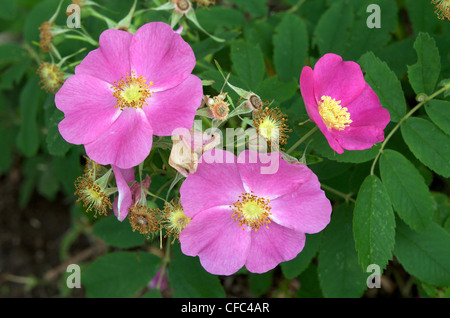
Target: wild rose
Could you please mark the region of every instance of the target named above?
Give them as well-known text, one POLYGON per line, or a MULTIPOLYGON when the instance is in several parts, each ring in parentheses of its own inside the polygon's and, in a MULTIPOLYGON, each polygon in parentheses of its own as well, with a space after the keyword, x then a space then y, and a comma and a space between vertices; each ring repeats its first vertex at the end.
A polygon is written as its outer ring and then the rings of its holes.
POLYGON ((170 136, 175 128, 183 127, 188 129, 192 126, 196 110, 200 106, 203 94, 201 79, 191 74, 196 62, 192 49, 169 25, 159 22, 152 22, 142 26, 133 34, 121 30, 109 29, 100 34, 99 48, 91 51, 75 69, 75 75, 67 79, 55 97, 56 106, 64 113, 65 117, 59 124, 59 130, 64 139, 73 144, 83 144, 87 154, 91 159, 103 165, 109 164, 125 169, 138 165, 149 155, 152 145, 152 136, 170 136))
POLYGON ((180 198, 185 214, 192 220, 181 232, 179 238, 183 254, 191 256, 199 256, 201 264, 208 272, 218 275, 231 275, 244 266, 251 272, 262 273, 274 268, 281 262, 291 260, 301 252, 305 244, 305 233, 316 233, 324 229, 330 221, 331 205, 321 188, 317 176, 305 165, 294 165, 282 160, 279 153, 258 153, 252 150, 243 151, 237 158, 233 153, 217 149, 206 151, 202 157, 196 173, 188 176, 181 186, 180 198), (279 162, 278 170, 272 174, 261 174, 261 169, 271 156, 278 156, 279 162), (212 158, 222 157, 221 163, 213 162, 212 158))
POLYGON ((384 140, 384 129, 390 121, 390 116, 388 111, 382 107, 377 96, 369 85, 365 82, 363 74, 358 64, 351 61, 343 61, 340 56, 333 54, 326 54, 316 62, 314 70, 307 66, 303 68, 300 79, 301 92, 308 115, 317 125, 326 138, 331 148, 341 154, 345 149, 352 150, 361 150, 371 148, 374 144, 384 140))

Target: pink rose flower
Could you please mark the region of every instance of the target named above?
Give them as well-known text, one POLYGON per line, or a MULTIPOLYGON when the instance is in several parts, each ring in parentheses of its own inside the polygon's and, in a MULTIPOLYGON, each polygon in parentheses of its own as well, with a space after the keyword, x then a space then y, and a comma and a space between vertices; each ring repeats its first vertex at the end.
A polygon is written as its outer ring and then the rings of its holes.
POLYGON ((381 105, 377 96, 372 89, 365 81, 362 71, 357 63, 350 61, 343 61, 341 57, 331 53, 325 55, 317 61, 313 70, 307 66, 303 68, 300 79, 301 92, 308 115, 317 125, 326 138, 331 148, 340 154, 346 150, 361 150, 371 148, 374 144, 384 140, 384 129, 390 121, 389 112, 381 105))
POLYGON ((317 176, 305 165, 294 165, 282 160, 279 153, 264 154, 251 150, 243 151, 237 158, 232 153, 217 149, 213 149, 206 152, 202 157, 195 174, 189 175, 183 183, 180 190, 180 199, 185 214, 193 220, 180 232, 181 251, 188 256, 199 256, 201 264, 208 272, 218 275, 231 275, 245 265, 250 272, 263 273, 275 267, 281 262, 293 259, 303 249, 305 242, 305 233, 316 233, 324 229, 329 222, 332 208, 330 202, 321 189, 317 176), (272 157, 276 157, 279 163, 277 171, 271 174, 264 174, 260 171, 272 157), (223 163, 213 162, 212 158, 219 158, 223 163))
POLYGON ((200 106, 203 94, 202 82, 199 78, 191 74, 196 62, 192 49, 169 25, 159 22, 152 22, 142 26, 133 34, 121 30, 109 29, 100 34, 99 48, 91 51, 75 69, 75 75, 67 79, 55 97, 56 105, 66 116, 59 124, 59 130, 64 139, 73 144, 83 144, 87 154, 91 159, 103 165, 111 164, 125 170, 139 164, 149 155, 152 145, 152 135, 169 136, 175 128, 183 127, 188 129, 192 126, 196 110, 200 106))

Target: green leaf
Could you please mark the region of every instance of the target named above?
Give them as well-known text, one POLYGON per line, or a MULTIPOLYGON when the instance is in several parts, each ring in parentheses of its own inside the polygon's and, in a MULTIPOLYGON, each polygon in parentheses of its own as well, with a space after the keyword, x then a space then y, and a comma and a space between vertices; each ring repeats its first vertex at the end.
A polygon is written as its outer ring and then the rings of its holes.
POLYGON ((237 76, 245 83, 244 89, 249 89, 255 91, 263 80, 266 73, 265 66, 262 53, 258 45, 236 40, 231 46, 231 51, 232 69, 237 76))
POLYGON ((391 117, 391 121, 397 122, 406 114, 406 103, 401 84, 394 72, 389 68, 387 64, 376 57, 371 51, 362 56, 358 61, 365 73, 365 79, 377 95, 380 101, 381 105, 389 111, 391 117))
POLYGON ((138 232, 133 231, 127 217, 122 223, 114 216, 108 216, 100 219, 94 225, 94 235, 101 239, 106 243, 111 246, 121 248, 128 248, 140 246, 144 244, 146 237, 138 232))
POLYGON ((168 275, 169 282, 174 291, 173 293, 173 297, 180 298, 221 298, 225 297, 225 292, 217 276, 211 274, 205 271, 200 264, 198 257, 192 257, 183 255, 178 244, 171 247, 173 252, 172 254, 173 258, 170 264, 168 275))
POLYGON ((414 48, 416 51, 418 60, 416 64, 408 67, 408 75, 411 86, 416 94, 424 93, 430 95, 433 93, 440 74, 440 57, 439 52, 436 46, 435 40, 426 33, 420 33, 417 37, 414 43, 414 48))
POLYGON ((321 17, 315 28, 314 33, 313 44, 318 46, 320 55, 323 55, 327 53, 335 53, 341 55, 345 52, 347 40, 349 35, 348 29, 352 26, 354 15, 352 7, 348 5, 343 0, 333 1, 331 6, 321 17))
POLYGON ((298 254, 296 258, 286 262, 282 262, 280 265, 284 276, 288 279, 292 279, 296 277, 302 273, 308 266, 311 262, 313 258, 317 253, 321 240, 322 232, 312 235, 306 233, 306 241, 304 249, 298 254))
POLYGON ((22 120, 16 142, 17 142, 17 146, 23 154, 28 157, 34 156, 37 152, 39 148, 39 136, 40 136, 36 118, 38 110, 40 104, 41 90, 38 84, 37 76, 34 76, 26 83, 20 94, 19 103, 20 111, 22 120))
POLYGON ((321 248, 319 252, 318 261, 318 273, 321 288, 324 296, 328 298, 332 298, 336 297, 343 298, 360 298, 367 287, 366 280, 368 276, 363 271, 358 261, 358 257, 352 232, 352 213, 351 208, 342 205, 333 211, 331 221, 324 231, 321 248))
POLYGON ((270 101, 275 100, 275 103, 279 105, 280 104, 292 98, 297 91, 298 87, 298 83, 294 82, 284 83, 279 80, 276 76, 271 76, 273 77, 266 78, 259 86, 256 91, 261 98, 265 101, 270 101))
POLYGON ((249 273, 249 287, 252 294, 259 297, 266 293, 272 285, 273 281, 273 270, 260 274, 254 273, 249 273))
POLYGON ((423 177, 410 161, 404 157, 401 153, 391 150, 384 150, 380 159, 380 170, 381 178, 388 192, 392 203, 396 211, 401 218, 405 222, 412 228, 418 231, 422 231, 431 223, 433 214, 433 203, 431 195, 423 177))
POLYGON ((399 222, 397 227, 396 242, 394 253, 398 260, 408 273, 416 277, 420 280, 434 285, 439 287, 450 286, 450 234, 437 224, 433 223, 429 226, 425 232, 418 233, 409 228, 405 223, 399 222))
POLYGON ((450 201, 447 195, 443 193, 435 192, 433 193, 432 193, 434 213, 433 217, 433 221, 444 228, 448 231, 450 231, 450 227, 448 227, 448 225, 450 221, 450 201))
POLYGON ((322 298, 324 297, 321 290, 318 275, 317 267, 314 263, 310 263, 307 269, 301 274, 299 278, 300 284, 300 288, 297 292, 297 297, 302 298, 322 298))
POLYGON ((413 154, 423 163, 431 169, 444 177, 450 177, 450 166, 449 162, 450 156, 450 136, 445 134, 433 124, 426 119, 414 117, 411 117, 404 121, 401 127, 401 132, 405 142, 413 154))
POLYGON ((284 14, 281 21, 275 30, 275 33, 273 37, 274 54, 273 58, 275 69, 281 79, 285 82, 294 81, 298 82, 300 77, 301 70, 305 63, 308 53, 308 37, 306 25, 302 19, 296 15, 290 14, 284 14))
POLYGON ((417 34, 421 32, 427 32, 434 33, 440 29, 441 21, 436 17, 434 6, 430 2, 430 1, 405 0, 405 9, 407 10, 412 27, 413 31, 417 34))
POLYGON ((86 289, 86 295, 90 298, 119 298, 136 296, 139 291, 145 287, 148 283, 157 273, 161 264, 161 259, 153 254, 138 252, 113 252, 100 257, 90 264, 81 274, 81 280, 86 289))
POLYGON ((392 256, 392 252, 394 248, 395 230, 395 217, 391 207, 391 203, 387 192, 383 184, 377 176, 369 174, 366 178, 360 188, 356 201, 353 218, 353 229, 356 249, 358 252, 359 261, 365 271, 370 264, 378 264, 383 270, 392 256))
POLYGON ((236 5, 241 11, 249 13, 253 18, 267 15, 268 11, 268 8, 266 4, 268 0, 248 0, 244 1, 240 0, 230 0, 230 2, 236 5))
POLYGON ((396 1, 386 0, 377 0, 376 2, 372 0, 358 0, 353 2, 352 4, 355 10, 355 20, 351 29, 346 51, 345 58, 349 60, 356 60, 364 53, 368 51, 373 51, 382 47, 391 40, 391 32, 393 33, 397 24, 398 14, 398 10, 396 1), (370 4, 375 4, 379 6, 380 14, 379 16, 380 28, 375 27, 371 28, 368 26, 367 22, 372 20, 374 16, 371 15, 376 12, 367 11, 370 4))
POLYGON ((443 131, 448 135, 450 135, 450 102, 443 100, 430 100, 425 106, 426 112, 432 121, 443 131))
POLYGON ((58 125, 61 120, 64 119, 64 114, 59 109, 55 108, 53 114, 50 116, 47 129, 48 129, 48 133, 46 137, 46 141, 48 150, 51 155, 65 155, 72 146, 73 145, 65 141, 59 132, 58 125))

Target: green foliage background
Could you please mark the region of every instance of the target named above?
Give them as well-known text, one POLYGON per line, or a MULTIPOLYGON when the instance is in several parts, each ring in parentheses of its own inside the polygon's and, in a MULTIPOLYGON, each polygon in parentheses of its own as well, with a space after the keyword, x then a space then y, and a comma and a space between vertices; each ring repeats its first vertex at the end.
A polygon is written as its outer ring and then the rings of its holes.
MULTIPOLYGON (((450 22, 438 19, 430 2, 426 0, 314 0, 253 1, 227 0, 207 8, 196 8, 196 15, 201 26, 208 32, 227 41, 217 42, 184 17, 179 21, 184 27, 183 37, 191 44, 198 61, 193 73, 205 80, 215 80, 214 84, 205 88, 205 94, 216 95, 224 85, 224 80, 214 61, 219 63, 233 85, 256 92, 265 101, 272 101, 288 116, 291 132, 287 150, 314 126, 310 123, 298 125, 307 119, 298 84, 302 66, 313 66, 322 55, 332 52, 359 63, 368 81, 392 117, 384 135, 394 132, 381 153, 381 144, 365 151, 346 151, 340 155, 333 152, 319 131, 290 154, 300 159, 305 151, 308 165, 316 173, 333 205, 332 223, 321 233, 307 236, 306 247, 294 260, 282 264, 272 271, 260 275, 241 270, 235 275, 245 278, 243 287, 254 297, 371 297, 366 282, 368 265, 378 263, 387 279, 393 280, 398 291, 385 297, 450 297, 450 211, 448 178, 450 174, 450 104, 447 91, 428 100, 450 77, 450 22), (367 6, 374 3, 381 7, 381 29, 366 27, 367 6), (290 288, 294 281, 299 283, 294 291, 290 288)), ((119 223, 111 216, 96 219, 75 202, 73 181, 82 173, 83 148, 66 143, 56 128, 63 115, 55 106, 54 95, 41 90, 37 73, 38 61, 51 61, 50 54, 40 51, 38 27, 53 15, 60 1, 56 0, 16 0, 3 2, 0 16, 0 71, 0 175, 6 175, 15 163, 20 162, 23 178, 18 206, 26 207, 34 190, 49 201, 64 197, 72 203, 72 209, 66 213, 72 225, 61 245, 61 263, 67 259, 70 247, 82 233, 107 245, 94 261, 82 263, 82 283, 88 297, 223 297, 231 295, 225 278, 211 275, 204 271, 197 259, 182 255, 177 242, 171 246, 171 253, 164 255, 165 246, 159 250, 159 238, 148 239, 132 231, 128 222, 119 223), (163 264, 167 270, 169 290, 161 291, 148 289, 147 285, 163 264)), ((143 169, 152 177, 151 192, 161 196, 167 194, 176 172, 166 164, 170 148, 161 147, 152 151, 143 169)), ((70 70, 95 46, 75 38, 69 40, 60 34, 53 41, 62 56, 67 56, 83 48, 87 49, 69 60, 70 70)), ((97 10, 113 21, 120 21, 129 11, 134 1, 102 0, 97 10)), ((82 12, 81 23, 95 41, 107 27, 106 22, 82 12)), ((147 10, 132 19, 135 28, 150 21, 170 22, 171 12, 147 10)), ((71 1, 65 1, 55 23, 64 27, 67 18, 63 11, 71 1)), ((137 1, 137 10, 157 7, 153 1, 137 1)), ((228 88, 229 96, 237 104, 238 96, 228 88)), ((234 118, 226 124, 235 127, 241 124, 234 118)), ((61 286, 61 296, 70 295, 71 291, 61 286)), ((154 199, 154 205, 161 207, 161 201, 154 199)))

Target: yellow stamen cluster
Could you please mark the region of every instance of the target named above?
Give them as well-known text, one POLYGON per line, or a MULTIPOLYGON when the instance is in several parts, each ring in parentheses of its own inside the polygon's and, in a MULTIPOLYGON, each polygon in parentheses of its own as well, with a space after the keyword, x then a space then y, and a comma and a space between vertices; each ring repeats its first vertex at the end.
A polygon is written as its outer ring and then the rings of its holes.
POLYGON ((191 222, 191 218, 187 217, 184 212, 182 207, 180 203, 175 204, 172 202, 166 203, 161 213, 161 218, 162 218, 161 222, 163 226, 167 232, 166 236, 171 235, 173 236, 175 242, 175 239, 179 239, 179 235, 184 228, 191 222))
POLYGON ((450 0, 432 0, 431 2, 432 4, 436 4, 435 8, 435 12, 437 15, 439 19, 443 20, 448 19, 446 20, 450 20, 450 0))
POLYGON ((144 205, 135 205, 129 208, 128 218, 131 225, 133 231, 137 231, 142 234, 147 236, 149 239, 151 235, 159 231, 159 225, 157 220, 155 214, 154 210, 150 209, 144 205))
POLYGON ((54 37, 54 35, 52 31, 52 27, 53 23, 48 21, 46 21, 38 28, 40 32, 40 46, 43 52, 48 52, 52 51, 51 44, 52 41, 54 37))
POLYGON ((46 92, 55 94, 59 89, 64 82, 63 75, 59 68, 56 64, 46 62, 42 62, 39 67, 37 71, 40 77, 40 82, 41 86, 46 92))
POLYGON ((269 228, 267 224, 271 223, 270 217, 271 213, 270 200, 256 196, 251 192, 249 193, 244 193, 239 196, 239 200, 232 205, 231 207, 233 211, 232 217, 242 228, 244 230, 248 227, 257 231, 261 226, 266 225, 266 228, 269 228))
POLYGON ((227 94, 228 93, 222 93, 218 95, 211 98, 208 96, 206 96, 207 100, 206 103, 209 108, 211 116, 215 119, 219 120, 223 120, 227 119, 229 112, 229 103, 225 101, 227 94))
POLYGON ((345 128, 349 126, 352 121, 350 118, 350 114, 347 108, 340 106, 341 101, 337 101, 329 96, 322 96, 318 106, 318 111, 324 122, 326 126, 330 129, 344 130, 345 128))
MULTIPOLYGON (((120 108, 122 110, 127 107, 138 109, 142 109, 147 104, 146 99, 151 97, 152 92, 150 91, 145 78, 141 75, 136 77, 134 71, 131 71, 131 75, 127 73, 127 75, 119 80, 115 81, 113 86, 111 88, 114 90, 113 95, 117 100, 116 108, 120 108)), ((152 86, 154 82, 149 82, 149 85, 152 86)))
POLYGON ((286 144, 289 136, 287 134, 288 132, 292 132, 292 130, 288 128, 287 121, 287 116, 280 111, 277 107, 273 108, 265 107, 256 110, 253 114, 253 124, 256 129, 258 134, 266 139, 269 145, 274 145, 272 141, 278 141, 277 146, 286 144))
POLYGON ((79 196, 78 202, 82 201, 87 213, 88 212, 95 209, 95 217, 97 217, 97 214, 103 215, 107 215, 108 209, 112 209, 112 205, 109 197, 101 187, 93 181, 90 175, 83 175, 78 177, 75 183, 76 190, 75 194, 79 196))

